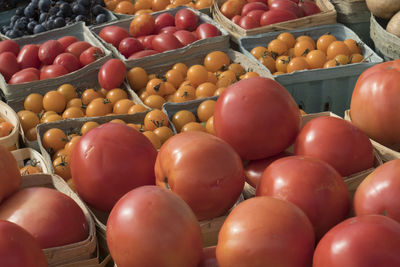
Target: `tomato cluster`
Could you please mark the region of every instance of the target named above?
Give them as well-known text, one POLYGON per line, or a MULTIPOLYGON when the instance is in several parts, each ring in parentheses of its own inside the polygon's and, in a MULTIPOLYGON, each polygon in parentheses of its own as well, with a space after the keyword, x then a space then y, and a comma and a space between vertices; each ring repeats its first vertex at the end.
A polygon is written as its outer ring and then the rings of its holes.
POLYGON ((95 61, 105 55, 101 48, 93 46, 89 43, 85 41, 79 41, 75 36, 65 36, 57 40, 49 40, 41 44, 29 44, 25 45, 20 49, 18 43, 12 40, 5 40, 0 42, 0 72, 9 84, 17 84, 58 77, 77 70, 95 61))
POLYGON ((0 116, 0 138, 5 137, 9 135, 10 135, 14 128, 14 125, 8 121, 4 118, 0 116))
POLYGON ((361 62, 365 60, 360 46, 354 39, 347 39, 343 41, 337 40, 335 36, 331 34, 325 34, 319 37, 316 41, 309 36, 305 35, 301 35, 296 38, 289 32, 283 32, 277 36, 277 38, 268 43, 267 47, 259 46, 252 49, 251 54, 256 58, 275 75, 283 74, 301 70, 323 68, 327 68, 361 62))

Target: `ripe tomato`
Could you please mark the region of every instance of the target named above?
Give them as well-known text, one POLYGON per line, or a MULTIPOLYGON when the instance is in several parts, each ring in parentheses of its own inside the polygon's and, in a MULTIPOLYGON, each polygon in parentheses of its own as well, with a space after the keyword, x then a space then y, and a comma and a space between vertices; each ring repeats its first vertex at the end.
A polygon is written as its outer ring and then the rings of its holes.
POLYGON ((68 70, 62 65, 47 65, 41 69, 40 77, 40 81, 41 80, 58 77, 61 76, 68 74, 68 70))
POLYGON ((4 52, 11 52, 16 56, 18 55, 20 51, 20 47, 19 47, 18 43, 13 40, 4 40, 0 42, 0 54, 4 52))
POLYGON ((198 19, 196 14, 190 10, 188 9, 180 9, 175 15, 175 25, 179 30, 183 30, 194 31, 196 28, 198 23, 198 19))
POLYGON ((318 244, 314 252, 313 267, 330 267, 353 266, 367 267, 384 266, 400 266, 400 255, 398 252, 400 249, 400 224, 393 220, 387 217, 379 215, 365 215, 347 219, 334 227, 324 236, 318 244))
POLYGON ((400 60, 395 60, 376 65, 363 72, 357 81, 352 95, 350 107, 350 112, 352 123, 358 127, 372 139, 384 145, 389 146, 400 143, 400 127, 398 127, 400 120, 400 114, 394 110, 400 105, 400 98, 396 91, 397 85, 396 81, 400 78, 400 60))
POLYGON ((125 65, 121 60, 117 59, 111 59, 102 65, 102 66, 99 71, 98 76, 98 80, 101 87, 107 90, 109 90, 120 87, 124 80, 126 75, 126 69, 125 65))
POLYGON ((237 0, 229 0, 225 2, 224 2, 220 8, 221 13, 229 19, 232 19, 234 16, 242 14, 241 13, 242 7, 243 7, 245 3, 241 1, 237 0))
POLYGON ((141 42, 137 39, 133 37, 127 37, 120 41, 118 48, 119 52, 127 58, 134 53, 140 51, 144 49, 144 48, 141 42))
POLYGON ((185 46, 194 42, 198 40, 196 36, 191 32, 184 30, 180 30, 173 33, 173 34, 179 41, 183 46, 185 46))
POLYGON ((41 62, 45 65, 51 65, 54 61, 55 58, 60 54, 64 52, 64 48, 63 47, 58 41, 54 40, 49 40, 40 45, 38 53, 38 56, 41 62))
POLYGON ((152 45, 153 49, 159 52, 163 52, 165 51, 177 49, 183 47, 182 43, 176 38, 174 34, 170 33, 161 33, 157 35, 152 39, 152 45))
POLYGON ((348 176, 353 174, 373 167, 374 161, 374 157, 372 145, 368 137, 359 129, 349 122, 339 118, 323 116, 311 120, 304 126, 297 137, 294 149, 295 155, 303 155, 318 158, 328 163, 332 166, 343 176, 348 176))
POLYGON ((156 186, 143 186, 129 192, 120 199, 112 210, 108 219, 106 236, 108 247, 113 258, 118 266, 124 267, 129 266, 156 266, 160 267, 195 266, 199 263, 202 253, 202 238, 200 228, 195 216, 187 204, 174 194, 166 190, 156 186))
POLYGON ((197 38, 200 39, 204 39, 213 37, 218 36, 222 35, 221 34, 217 27, 214 26, 214 25, 207 23, 201 23, 196 29, 195 33, 197 38))
POLYGON ((63 46, 64 50, 66 50, 68 46, 72 44, 73 43, 78 42, 78 39, 74 36, 66 36, 59 38, 57 41, 63 46))
POLYGON ((288 92, 278 83, 271 79, 260 77, 255 77, 242 80, 228 87, 220 96, 217 101, 214 112, 214 126, 216 135, 229 143, 239 154, 243 160, 260 159, 275 155, 283 151, 293 143, 300 128, 300 113, 296 103, 288 92), (276 119, 277 114, 279 114, 280 119, 276 119))
POLYGON ((129 29, 129 33, 134 37, 149 35, 154 33, 155 27, 155 20, 153 16, 147 13, 142 13, 142 14, 135 16, 133 20, 131 21, 129 29))
POLYGON ((160 53, 159 52, 154 50, 148 49, 150 50, 143 50, 135 53, 131 55, 128 59, 136 59, 141 58, 152 55, 160 53))
POLYGON ((299 267, 307 267, 311 265, 314 246, 314 234, 311 223, 304 212, 294 205, 289 202, 282 200, 264 196, 249 199, 238 204, 230 213, 223 224, 218 236, 218 241, 216 249, 216 255, 219 267, 239 266, 254 267, 262 266, 299 267))
POLYGON ((128 31, 121 27, 117 26, 105 26, 99 33, 100 38, 101 38, 108 43, 112 44, 114 47, 118 48, 120 42, 124 39, 129 37, 129 35, 128 31))
POLYGON ((262 10, 256 9, 258 10, 253 10, 248 13, 247 16, 253 19, 259 23, 260 23, 261 16, 262 16, 265 11, 263 10, 262 10))
POLYGON ((400 185, 397 174, 399 173, 400 167, 400 159, 387 162, 376 169, 369 175, 363 181, 358 187, 354 196, 354 209, 356 215, 373 214, 382 214, 395 220, 400 223, 399 202, 395 196, 397 196, 400 189, 400 185))
POLYGON ((290 156, 275 161, 265 169, 257 187, 256 196, 269 196, 289 201, 304 211, 310 220, 314 228, 316 239, 319 240, 329 229, 346 218, 350 210, 350 198, 349 193, 343 179, 337 171, 327 163, 315 158, 299 156, 290 156))
POLYGON ((176 26, 167 26, 165 27, 161 29, 160 29, 159 33, 173 33, 179 30, 176 26))
POLYGON ((18 166, 17 162, 14 157, 8 149, 1 145, 0 146, 0 169, 2 170, 0 173, 0 202, 18 190, 21 184, 21 177, 18 166))
POLYGON ((314 1, 307 0, 303 0, 298 3, 298 5, 302 11, 305 17, 306 16, 307 16, 319 13, 321 12, 320 8, 314 2, 314 1))
POLYGON ((75 146, 71 156, 71 160, 70 164, 72 177, 78 193, 88 204, 102 211, 110 211, 119 198, 132 189, 143 185, 155 183, 154 170, 154 165, 157 153, 148 139, 137 131, 125 125, 113 123, 107 123, 91 130, 84 135, 75 146))
POLYGON ((7 220, 15 223, 22 227, 35 237, 39 242, 42 249, 66 245, 82 241, 88 237, 88 223, 82 210, 76 202, 68 196, 54 189, 39 187, 31 187, 19 191, 4 201, 0 207, 0 219, 7 220))
POLYGON ((39 80, 40 74, 39 70, 38 70, 35 68, 28 68, 21 70, 12 75, 12 76, 8 83, 11 84, 17 84, 39 80))
POLYGON ((86 50, 92 46, 91 44, 85 41, 77 41, 79 42, 75 42, 68 46, 65 51, 66 52, 70 53, 74 55, 75 55, 78 59, 82 53, 86 50))
MULTIPOLYGON (((241 21, 242 16, 238 15, 236 15, 230 20, 237 25, 239 25, 240 19, 241 21)), ((264 11, 261 12, 264 13, 264 11)))
POLYGON ((5 77, 3 78, 8 82, 12 76, 14 74, 20 70, 20 67, 17 61, 17 59, 15 55, 11 52, 4 52, 0 54, 0 73, 5 77))
POLYGON ((155 19, 155 28, 154 32, 157 34, 159 33, 162 28, 169 26, 175 26, 175 18, 169 13, 165 13, 158 15, 155 19))
POLYGON ((277 9, 272 9, 268 11, 267 11, 261 16, 260 21, 260 26, 264 26, 281 22, 290 20, 295 19, 297 18, 296 14, 287 10, 277 9))
POLYGON ((273 10, 277 9, 289 11, 293 13, 299 18, 304 16, 302 9, 295 3, 293 1, 289 0, 273 0, 269 6, 270 9, 273 10))
POLYGON ((250 11, 257 10, 261 10, 265 11, 269 10, 268 6, 264 3, 258 2, 250 2, 246 4, 242 7, 241 16, 246 16, 250 11))
POLYGON ((31 67, 35 68, 39 68, 41 64, 41 62, 38 55, 39 49, 40 48, 36 45, 32 44, 27 44, 29 45, 24 45, 18 55, 17 60, 18 63, 21 67, 23 69, 31 67))
POLYGON ((80 62, 82 66, 85 66, 91 63, 104 56, 104 54, 101 48, 97 47, 89 47, 89 48, 85 50, 80 54, 79 59, 80 62))
POLYGON ((0 219, 0 256, 2 260, 2 266, 11 267, 18 267, 22 266, 27 267, 46 267, 48 266, 46 258, 37 240, 31 234, 21 227, 16 224, 6 221, 0 219))
POLYGON ((229 210, 239 197, 244 185, 243 168, 239 157, 233 149, 224 141, 212 135, 206 133, 193 131, 178 134, 168 139, 163 145, 159 151, 155 165, 156 184, 172 191, 182 198, 192 209, 199 220, 210 219, 222 215, 229 210))
POLYGON ((72 72, 81 68, 81 64, 78 58, 72 54, 70 53, 60 53, 55 59, 53 63, 55 65, 62 65, 68 72, 72 72))

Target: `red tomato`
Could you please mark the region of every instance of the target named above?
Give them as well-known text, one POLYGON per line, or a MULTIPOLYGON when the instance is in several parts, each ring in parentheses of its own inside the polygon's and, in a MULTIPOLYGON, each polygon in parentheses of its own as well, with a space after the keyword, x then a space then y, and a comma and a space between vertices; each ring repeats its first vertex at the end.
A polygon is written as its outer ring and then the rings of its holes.
POLYGON ((299 18, 304 16, 302 9, 295 3, 293 1, 289 0, 274 0, 270 3, 272 4, 269 6, 271 10, 276 10, 276 9, 289 11, 293 13, 299 18))
POLYGON ((241 13, 242 8, 244 5, 244 3, 240 1, 234 0, 229 0, 225 2, 224 2, 220 8, 221 13, 229 19, 232 19, 234 16, 242 14, 241 13))
POLYGON ((173 34, 169 33, 161 33, 157 35, 152 39, 152 45, 153 49, 159 52, 163 52, 165 51, 177 49, 183 47, 183 46, 179 41, 173 34))
POLYGON ((218 267, 218 263, 216 257, 216 246, 211 246, 213 247, 207 247, 203 248, 203 252, 201 260, 198 266, 196 267, 218 267))
POLYGON ((180 9, 175 15, 175 24, 178 29, 183 30, 194 31, 196 28, 198 23, 198 19, 196 14, 190 10, 188 9, 180 9))
POLYGON ((330 229, 335 225, 343 220, 348 216, 350 209, 350 198, 349 193, 343 179, 337 171, 327 163, 315 158, 299 156, 290 156, 275 161, 269 166, 265 170, 257 187, 256 196, 269 196, 289 201, 304 211, 310 220, 314 228, 316 239, 318 240, 330 229))
POLYGON ((0 173, 0 203, 6 198, 18 190, 21 184, 21 177, 16 159, 14 157, 10 151, 6 148, 0 144, 0 169, 2 170, 0 173))
POLYGON ((73 43, 78 42, 78 39, 74 36, 66 36, 59 38, 57 41, 63 46, 64 50, 66 50, 68 46, 72 44, 73 43))
POLYGON ((159 33, 174 33, 179 30, 178 29, 178 28, 174 26, 169 26, 165 27, 161 29, 160 29, 159 33))
POLYGON ((374 66, 364 71, 358 79, 352 95, 350 107, 350 112, 352 123, 358 127, 372 139, 384 145, 389 146, 400 143, 400 113, 395 111, 400 104, 400 96, 397 92, 398 85, 396 81, 400 79, 400 60, 385 62, 374 66))
POLYGON ((104 54, 101 48, 91 46, 93 47, 90 47, 81 53, 79 57, 79 60, 82 66, 84 66, 89 65, 89 64, 94 62, 98 59, 104 56, 104 54))
POLYGON ((182 198, 192 209, 199 220, 211 219, 224 214, 228 211, 237 200, 243 189, 244 183, 243 169, 241 161, 239 157, 233 149, 225 142, 219 138, 209 134, 201 132, 185 132, 174 136, 167 140, 161 148, 158 154, 155 166, 156 184, 171 190, 182 198))
POLYGON ((287 10, 276 9, 272 9, 268 11, 267 11, 261 16, 260 21, 260 26, 264 26, 281 22, 296 19, 297 17, 294 13, 287 10))
POLYGON ((139 51, 144 50, 144 48, 141 42, 135 38, 133 37, 127 37, 120 42, 118 48, 119 52, 127 58, 134 53, 139 51))
POLYGON ((266 4, 268 7, 268 0, 248 0, 247 2, 251 3, 252 2, 260 2, 266 4))
POLYGON ((197 27, 195 32, 198 39, 204 39, 221 35, 220 30, 219 32, 218 28, 211 24, 207 23, 203 23, 197 27))
POLYGON ((21 227, 16 224, 6 221, 0 219, 0 255, 2 266, 9 267, 46 267, 48 266, 46 258, 37 240, 28 232, 21 227))
POLYGON ((184 46, 185 46, 194 42, 198 40, 197 39, 195 35, 188 31, 184 30, 179 30, 172 34, 179 40, 179 42, 184 46))
POLYGON ((251 29, 255 28, 260 27, 260 26, 259 22, 252 18, 248 16, 243 16, 240 20, 238 25, 244 29, 251 29))
POLYGON ((8 82, 12 75, 19 71, 20 67, 17 61, 17 59, 14 53, 10 52, 4 52, 0 54, 0 73, 5 77, 3 78, 8 82))
POLYGON ((63 47, 58 41, 54 40, 49 40, 40 45, 38 53, 38 56, 41 62, 45 65, 51 65, 54 61, 55 58, 60 54, 64 52, 64 48, 63 47))
POLYGON ((142 50, 144 51, 140 51, 135 53, 131 55, 128 59, 136 59, 141 58, 152 55, 160 53, 158 51, 152 50, 142 50))
MULTIPOLYGON (((234 24, 239 25, 240 19, 241 21, 242 16, 238 15, 235 16, 231 19, 233 23, 236 23, 234 24)), ((262 13, 264 13, 263 10, 262 13)))
POLYGON ((18 63, 21 67, 23 69, 31 67, 35 68, 39 68, 41 64, 41 62, 38 55, 39 49, 40 48, 36 45, 32 44, 27 44, 29 45, 24 45, 18 55, 17 60, 18 63))
POLYGON ((313 267, 342 267, 346 266, 363 267, 392 266, 400 266, 400 254, 398 253, 400 249, 400 224, 393 220, 387 217, 379 215, 365 215, 347 219, 334 227, 324 236, 318 244, 314 253, 313 267))
POLYGON ((59 54, 55 59, 53 63, 55 65, 62 65, 68 72, 72 72, 77 70, 81 68, 81 64, 78 58, 72 54, 70 53, 61 53, 63 54, 59 54))
POLYGON ((247 163, 244 169, 245 178, 247 183, 251 185, 252 187, 256 188, 259 182, 264 171, 270 164, 279 159, 285 157, 293 155, 285 151, 283 152, 278 154, 274 156, 262 159, 256 160, 252 160, 247 163))
POLYGON ((260 22, 261 17, 264 13, 264 11, 262 10, 254 10, 250 11, 247 15, 249 17, 253 19, 258 22, 260 22))
POLYGON ((246 16, 250 11, 257 10, 261 10, 265 11, 269 10, 267 5, 263 3, 259 2, 251 2, 246 4, 245 4, 242 9, 241 16, 246 16))
POLYGON ((79 58, 82 53, 89 48, 93 46, 89 43, 85 41, 77 41, 79 42, 75 42, 68 46, 65 52, 71 53, 72 54, 78 58, 79 58))
POLYGON ((117 26, 105 26, 99 33, 99 37, 101 38, 108 43, 112 44, 114 47, 118 48, 120 42, 124 39, 128 37, 129 37, 129 35, 128 31, 121 27, 117 26))
POLYGON ((319 13, 321 12, 320 8, 312 1, 307 0, 303 0, 298 3, 298 5, 301 9, 305 17, 306 16, 307 16, 319 13))
MULTIPOLYGON (((146 35, 148 36, 144 36, 143 35, 143 41, 141 42, 145 49, 152 49, 150 50, 154 49, 152 47, 152 42, 153 38, 157 35, 146 35)), ((142 36, 140 37, 138 38, 141 38, 142 36)))
POLYGON ((120 199, 112 210, 108 219, 107 226, 107 244, 113 259, 117 265, 122 267, 129 266, 156 266, 160 267, 197 266, 200 260, 202 252, 202 239, 200 227, 193 213, 185 202, 173 193, 156 186, 143 186, 129 192, 120 199))
POLYGON ((68 196, 56 190, 42 187, 30 187, 32 188, 23 189, 14 194, 4 201, 0 207, 0 219, 7 220, 15 223, 22 227, 35 237, 39 242, 42 249, 66 245, 79 242, 88 238, 88 224, 82 210, 76 202, 68 196))
POLYGON ((120 87, 124 80, 126 75, 126 67, 124 63, 120 60, 118 59, 111 59, 102 65, 102 66, 99 71, 98 76, 98 80, 101 87, 107 90, 109 90, 120 87))
POLYGON ((61 76, 68 74, 68 71, 64 66, 60 65, 47 65, 42 68, 40 74, 40 80, 41 80, 58 77, 61 76))
POLYGON ((71 158, 71 172, 73 181, 80 196, 89 204, 97 209, 104 211, 110 211, 114 205, 123 195, 136 187, 155 183, 154 170, 154 165, 157 154, 157 152, 147 138, 136 130, 125 125, 113 123, 107 123, 91 130, 81 137, 79 141, 74 148, 71 158))
POLYGON ((382 214, 395 220, 400 222, 400 202, 398 201, 398 197, 400 190, 400 182, 398 178, 398 174, 400 171, 400 159, 390 161, 380 166, 364 179, 357 189, 354 198, 354 209, 356 215, 373 214, 382 214))
POLYGON ((8 83, 11 84, 17 84, 39 80, 40 75, 40 71, 38 69, 34 68, 28 68, 24 69, 15 73, 11 78, 8 83))
POLYGON ((343 176, 348 176, 373 167, 374 163, 374 156, 372 144, 367 136, 359 129, 349 122, 339 118, 323 116, 311 120, 304 126, 297 137, 294 149, 295 155, 303 155, 318 158, 328 163, 332 166, 343 176))
POLYGON ((260 77, 256 77, 240 81, 228 87, 220 96, 217 101, 214 111, 214 128, 217 136, 228 142, 239 154, 243 160, 260 159, 275 155, 283 151, 293 143, 299 131, 301 118, 300 112, 296 103, 288 92, 278 83, 271 79, 260 77))
POLYGON ((16 56, 19 54, 20 48, 18 44, 18 43, 13 40, 4 40, 0 42, 0 54, 4 52, 11 52, 16 56))
POLYGON ((314 246, 314 234, 312 226, 306 215, 297 207, 289 202, 282 200, 264 196, 249 199, 237 205, 228 216, 223 224, 218 236, 218 243, 216 249, 216 255, 220 267, 243 266, 249 267, 268 266, 291 267, 308 267, 311 265, 314 246))
POLYGON ((175 18, 169 13, 165 13, 158 15, 155 19, 155 28, 154 32, 157 34, 159 33, 162 28, 169 26, 175 26, 175 18))
POLYGON ((147 13, 142 13, 142 14, 135 16, 133 20, 131 21, 129 29, 129 33, 134 37, 149 35, 154 33, 155 27, 155 20, 153 16, 147 13))

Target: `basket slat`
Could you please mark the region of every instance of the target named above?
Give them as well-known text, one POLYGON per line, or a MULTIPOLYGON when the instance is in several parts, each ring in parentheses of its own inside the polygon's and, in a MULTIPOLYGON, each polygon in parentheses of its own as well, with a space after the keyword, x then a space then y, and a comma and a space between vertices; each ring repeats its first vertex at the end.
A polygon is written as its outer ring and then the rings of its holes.
POLYGON ((12 131, 8 136, 2 137, 0 139, 0 145, 1 145, 11 150, 20 148, 19 147, 19 136, 21 131, 22 133, 22 128, 17 114, 16 113, 10 106, 5 103, 1 101, 0 102, 0 117, 2 117, 11 123, 14 127, 12 131))
POLYGON ((379 23, 373 14, 371 14, 370 34, 372 40, 373 40, 377 52, 382 54, 385 60, 389 61, 400 58, 400 38, 386 31, 379 23))

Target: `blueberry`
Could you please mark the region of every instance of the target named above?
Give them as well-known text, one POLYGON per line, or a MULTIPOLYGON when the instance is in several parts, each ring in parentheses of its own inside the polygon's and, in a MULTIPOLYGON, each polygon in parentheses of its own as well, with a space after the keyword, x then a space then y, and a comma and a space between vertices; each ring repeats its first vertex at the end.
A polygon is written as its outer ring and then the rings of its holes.
POLYGON ((59 17, 54 20, 54 24, 55 28, 59 28, 65 26, 66 24, 65 20, 64 19, 64 18, 59 17))
POLYGON ((30 3, 29 5, 25 7, 24 11, 24 15, 29 18, 30 18, 34 17, 35 13, 35 9, 30 3))
POLYGON ((26 29, 27 29, 29 33, 33 33, 34 28, 37 24, 36 22, 32 21, 33 22, 29 22, 27 25, 26 29))
POLYGON ((38 4, 39 0, 31 0, 31 3, 30 3, 34 8, 38 8, 38 4))
POLYGON ((40 14, 38 22, 41 23, 46 21, 48 15, 49 14, 45 12, 40 14))
POLYGON ((25 15, 24 14, 24 8, 20 7, 18 9, 17 7, 15 14, 19 16, 25 15))
POLYGON ((22 17, 18 20, 25 23, 27 23, 25 24, 29 23, 29 18, 25 17, 22 17))
POLYGON ((73 13, 77 15, 84 15, 85 11, 85 7, 79 4, 74 4, 72 7, 73 13))
POLYGON ((16 30, 24 30, 26 27, 27 25, 28 24, 20 20, 19 20, 15 22, 13 29, 16 30))
POLYGON ((15 15, 11 17, 10 21, 10 25, 12 25, 21 17, 17 15, 15 15))
POLYGON ((55 20, 56 16, 54 15, 52 15, 48 17, 48 20, 55 20))
POLYGON ((90 6, 90 1, 88 0, 77 0, 77 3, 86 7, 90 6))
POLYGON ((77 17, 76 15, 75 21, 78 21, 76 22, 80 21, 84 21, 84 22, 88 19, 86 17, 82 15, 78 15, 77 17))
POLYGON ((48 20, 46 23, 46 28, 47 30, 51 30, 55 28, 55 25, 54 20, 48 20))
POLYGON ((51 4, 51 0, 39 0, 38 5, 38 6, 41 11, 48 12, 50 10, 51 4))
POLYGON ((55 6, 51 8, 51 13, 54 14, 55 14, 60 11, 60 7, 56 6, 55 6))
POLYGON ((47 31, 46 30, 41 24, 39 24, 35 26, 33 32, 35 34, 43 32, 47 31))
POLYGON ((73 12, 71 11, 73 11, 71 7, 68 3, 64 3, 60 5, 60 12, 61 12, 67 17, 71 16, 73 12))
POLYGON ((93 6, 92 11, 93 15, 96 16, 105 12, 103 7, 97 4, 93 6))
POLYGON ((100 14, 96 16, 96 24, 100 24, 106 22, 107 20, 107 18, 105 14, 100 14))
POLYGON ((17 38, 21 36, 22 36, 22 32, 18 30, 9 30, 11 31, 7 31, 6 36, 13 39, 13 38, 17 38))

